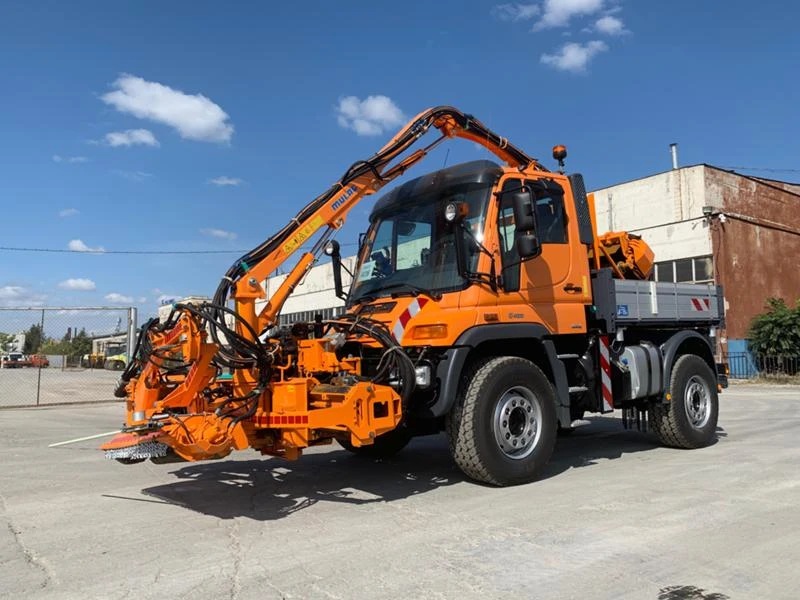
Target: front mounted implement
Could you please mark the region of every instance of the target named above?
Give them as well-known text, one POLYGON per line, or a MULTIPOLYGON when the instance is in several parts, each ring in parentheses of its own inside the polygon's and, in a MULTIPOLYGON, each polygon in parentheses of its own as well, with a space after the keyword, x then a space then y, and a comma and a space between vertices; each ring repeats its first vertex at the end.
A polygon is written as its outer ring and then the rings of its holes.
MULTIPOLYGON (((327 443, 337 437, 357 447, 371 444, 376 437, 395 428, 402 418, 402 386, 384 384, 360 377, 360 359, 341 356, 336 347, 350 334, 364 338, 367 331, 374 331, 373 346, 388 342, 390 336, 375 323, 330 322, 320 338, 301 326, 284 337, 248 342, 256 349, 260 344, 268 361, 254 361, 251 369, 226 367, 218 344, 209 342, 209 306, 176 305, 167 323, 150 322, 142 329, 135 364, 124 388, 128 400, 126 425, 121 434, 102 446, 108 457, 129 463, 151 458, 156 461, 181 459, 189 461, 222 458, 235 449, 251 447, 262 453, 296 459, 305 447, 327 443)), ((387 350, 385 377, 391 372, 413 373, 413 365, 398 352, 387 350)), ((216 331, 216 336, 238 337, 236 330, 216 331)))

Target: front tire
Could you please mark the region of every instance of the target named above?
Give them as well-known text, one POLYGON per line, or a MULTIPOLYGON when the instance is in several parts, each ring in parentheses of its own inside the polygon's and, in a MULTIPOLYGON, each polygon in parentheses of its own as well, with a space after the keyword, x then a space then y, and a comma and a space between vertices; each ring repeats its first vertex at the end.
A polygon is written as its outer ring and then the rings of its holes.
POLYGON ((678 448, 691 449, 707 446, 715 440, 719 406, 715 375, 708 365, 700 356, 688 354, 679 357, 673 367, 670 378, 671 401, 656 405, 653 411, 653 428, 660 441, 665 445, 678 448))
POLYGON ((554 389, 542 371, 531 361, 517 357, 494 357, 476 363, 465 374, 456 404, 448 415, 446 425, 452 456, 461 470, 472 479, 497 486, 506 486, 530 482, 538 477, 551 457, 556 439, 557 421, 554 389))

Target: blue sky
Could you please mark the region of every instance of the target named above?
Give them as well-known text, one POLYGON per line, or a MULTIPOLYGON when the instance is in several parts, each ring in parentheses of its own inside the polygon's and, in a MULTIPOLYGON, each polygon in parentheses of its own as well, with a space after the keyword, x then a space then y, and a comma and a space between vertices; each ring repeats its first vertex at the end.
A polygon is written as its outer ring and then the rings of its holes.
MULTIPOLYGON (((471 1, 251 3, 191 2, 100 3, 75 1, 6 3, 0 9, 0 195, 5 216, 0 223, 0 245, 9 247, 149 251, 247 250, 267 237, 356 160, 374 153, 407 118, 432 105, 451 104, 470 112, 551 167, 550 148, 558 142, 569 146, 568 169, 583 172, 591 189, 668 169, 668 143, 680 142, 680 162, 782 168, 800 168, 798 125, 800 44, 795 30, 800 8, 783 2, 553 0, 516 4, 471 1)), ((160 297, 211 293, 236 254, 183 255, 47 254, 0 251, 0 305, 138 305, 144 314, 153 313, 160 297)), ((355 241, 373 201, 367 200, 353 212, 340 240, 345 244, 355 241)), ((452 142, 447 164, 484 157, 471 143, 452 142)), ((417 167, 414 176, 443 166, 444 150, 417 167)))

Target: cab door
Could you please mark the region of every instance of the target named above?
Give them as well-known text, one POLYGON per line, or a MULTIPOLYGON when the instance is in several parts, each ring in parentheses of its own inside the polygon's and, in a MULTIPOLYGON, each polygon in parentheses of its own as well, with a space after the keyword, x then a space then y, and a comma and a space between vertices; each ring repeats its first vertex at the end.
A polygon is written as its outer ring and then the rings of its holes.
POLYGON ((527 179, 509 178, 502 184, 498 210, 498 232, 503 270, 502 282, 504 291, 498 303, 507 309, 504 316, 509 320, 534 318, 546 325, 552 333, 582 333, 586 331, 585 307, 590 301, 588 257, 586 247, 580 243, 574 204, 566 178, 550 179, 545 182, 527 179), (537 225, 537 236, 541 244, 541 256, 521 262, 516 246, 513 208, 510 195, 501 192, 518 190, 523 187, 531 192, 537 225))

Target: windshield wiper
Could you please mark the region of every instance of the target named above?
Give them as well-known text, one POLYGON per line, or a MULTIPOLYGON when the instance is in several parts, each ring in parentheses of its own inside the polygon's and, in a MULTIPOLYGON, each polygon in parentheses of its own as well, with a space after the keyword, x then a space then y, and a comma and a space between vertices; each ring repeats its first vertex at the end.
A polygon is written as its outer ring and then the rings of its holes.
MULTIPOLYGON (((439 300, 441 297, 441 293, 435 292, 416 285, 409 282, 395 282, 382 287, 375 292, 380 292, 394 288, 407 287, 411 289, 406 293, 416 296, 420 294, 424 294, 435 300, 439 300)), ((403 292, 393 292, 391 297, 396 297, 403 294, 403 292)))

